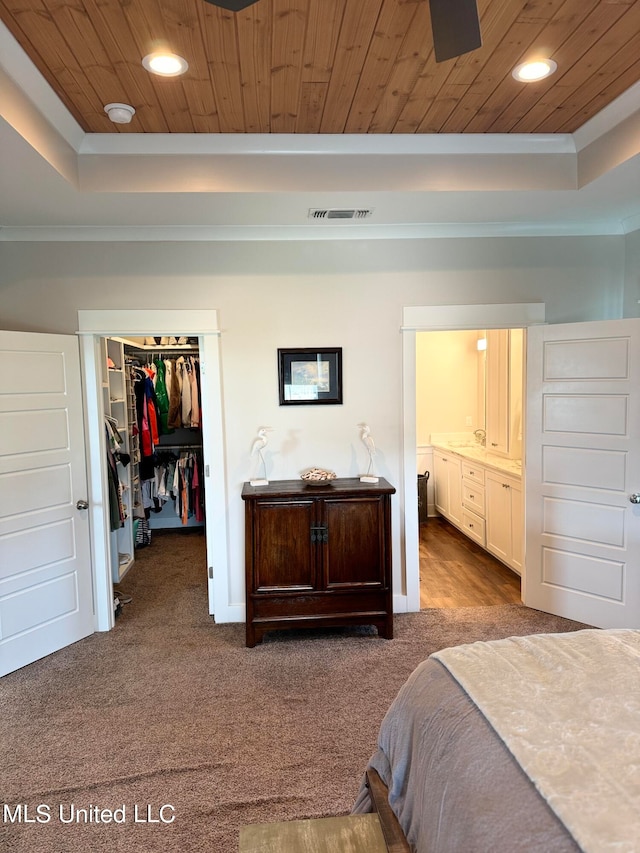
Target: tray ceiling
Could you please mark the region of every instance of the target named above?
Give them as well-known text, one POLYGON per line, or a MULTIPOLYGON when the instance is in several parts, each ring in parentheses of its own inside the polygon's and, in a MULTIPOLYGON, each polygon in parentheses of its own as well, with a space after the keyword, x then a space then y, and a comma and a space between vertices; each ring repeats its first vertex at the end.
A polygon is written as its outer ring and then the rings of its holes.
POLYGON ((0 0, 0 18, 86 133, 405 134, 572 133, 640 79, 640 0, 478 0, 483 47, 456 59, 435 63, 427 0, 262 0, 236 14, 199 0, 0 0), (152 76, 140 65, 143 57, 162 45, 186 58, 190 67, 183 77, 166 79, 152 76), (510 72, 522 60, 542 52, 558 63, 558 71, 545 81, 527 85, 514 80, 510 72), (129 103, 137 110, 130 125, 114 125, 102 109, 111 102, 129 103))
POLYGON ((424 238, 434 236, 628 234, 640 227, 640 0, 478 0, 484 46, 459 58, 435 63, 428 0, 260 0, 236 14, 201 0, 0 0, 0 240, 240 240, 424 238), (158 78, 144 70, 141 58, 162 45, 187 58, 189 70, 182 78, 158 78), (518 63, 543 53, 559 65, 554 76, 534 84, 517 83, 510 74, 518 63), (103 107, 113 102, 133 105, 136 111, 131 124, 112 124, 103 107), (309 215, 318 208, 369 210, 365 219, 339 220, 309 215))

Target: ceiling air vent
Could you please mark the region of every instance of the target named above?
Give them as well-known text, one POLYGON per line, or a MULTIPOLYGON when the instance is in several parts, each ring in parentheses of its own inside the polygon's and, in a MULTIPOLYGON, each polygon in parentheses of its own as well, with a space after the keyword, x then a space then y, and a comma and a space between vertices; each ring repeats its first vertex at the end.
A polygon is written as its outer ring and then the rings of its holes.
POLYGON ((370 217, 373 213, 373 209, 352 209, 333 208, 329 209, 309 209, 309 218, 316 220, 323 220, 336 219, 347 220, 362 219, 370 217))

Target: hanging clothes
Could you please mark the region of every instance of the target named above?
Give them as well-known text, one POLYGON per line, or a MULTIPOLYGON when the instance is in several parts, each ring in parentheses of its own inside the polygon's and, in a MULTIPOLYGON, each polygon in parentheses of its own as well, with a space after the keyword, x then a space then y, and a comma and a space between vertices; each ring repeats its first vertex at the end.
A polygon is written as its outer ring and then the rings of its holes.
POLYGON ((160 430, 162 434, 167 434, 171 431, 168 425, 169 405, 169 396, 166 383, 166 363, 161 358, 157 358, 154 362, 156 370, 155 391, 158 404, 158 411, 160 422, 160 430))
POLYGON ((197 361, 193 356, 189 360, 190 367, 189 376, 190 379, 191 403, 189 419, 189 426, 192 428, 200 428, 200 411, 198 387, 198 380, 196 370, 196 365, 197 361))
POLYGON ((115 531, 124 526, 126 515, 122 497, 125 486, 118 472, 118 463, 125 467, 129 462, 130 456, 122 451, 124 441, 118 429, 118 422, 113 418, 105 416, 105 423, 107 454, 107 471, 108 477, 110 530, 115 531))
POLYGON ((186 427, 190 426, 191 405, 191 363, 182 357, 177 361, 182 372, 181 395, 181 416, 182 426, 186 427))
POLYGON ((168 417, 168 427, 172 429, 178 429, 182 427, 182 363, 184 358, 172 360, 171 367, 170 402, 168 417))
POLYGON ((163 362, 165 370, 165 385, 167 393, 168 398, 170 397, 170 393, 172 378, 173 367, 173 363, 170 358, 165 358, 163 362))
POLYGON ((135 368, 134 394, 136 402, 136 413, 141 455, 140 464, 140 474, 141 480, 147 480, 153 477, 153 456, 155 448, 159 441, 161 425, 160 417, 158 413, 160 408, 153 384, 151 371, 146 368, 135 368))
POLYGON ((202 480, 202 455, 200 450, 186 450, 181 452, 176 468, 178 499, 176 506, 176 512, 181 519, 183 526, 188 523, 189 518, 194 517, 196 521, 204 521, 204 515, 202 501, 203 496, 200 487, 202 480))
POLYGON ((196 522, 204 522, 204 496, 201 489, 202 458, 196 460, 193 472, 192 483, 192 490, 193 494, 192 503, 196 522))
POLYGON ((169 405, 167 419, 167 425, 169 430, 184 428, 201 428, 201 405, 200 366, 199 359, 193 356, 187 357, 181 356, 176 359, 165 361, 165 385, 169 399, 169 405))
POLYGON ((151 439, 152 449, 158 444, 159 440, 160 431, 159 406, 153 381, 155 375, 155 371, 148 367, 145 369, 147 373, 147 379, 144 386, 146 402, 147 414, 151 439))
POLYGON ((204 521, 203 491, 201 487, 203 474, 201 449, 183 449, 177 454, 163 451, 156 454, 155 475, 153 481, 149 481, 148 500, 152 511, 159 512, 170 499, 174 502, 174 510, 183 525, 187 525, 190 519, 200 522, 204 521))
POLYGON ((174 452, 165 450, 160 450, 156 452, 154 459, 154 479, 151 483, 151 497, 153 504, 153 510, 157 512, 161 511, 164 505, 171 500, 175 500, 176 496, 173 485, 175 468, 179 457, 174 452))
POLYGON ((202 411, 201 388, 201 373, 200 362, 199 358, 195 358, 194 362, 196 381, 197 395, 197 399, 199 414, 199 427, 202 428, 202 411))
MULTIPOLYGON (((202 428, 201 413, 200 363, 198 357, 187 354, 172 358, 157 353, 147 364, 140 360, 131 366, 136 415, 136 430, 139 438, 140 454, 139 470, 140 486, 139 512, 147 523, 138 525, 139 537, 138 544, 150 544, 149 525, 152 516, 175 512, 182 525, 204 522, 204 480, 201 447, 192 447, 190 437, 186 446, 168 444, 164 448, 161 442, 162 436, 170 434, 179 429, 198 430, 202 428)), ((163 526, 160 518, 152 522, 154 527, 163 526)))

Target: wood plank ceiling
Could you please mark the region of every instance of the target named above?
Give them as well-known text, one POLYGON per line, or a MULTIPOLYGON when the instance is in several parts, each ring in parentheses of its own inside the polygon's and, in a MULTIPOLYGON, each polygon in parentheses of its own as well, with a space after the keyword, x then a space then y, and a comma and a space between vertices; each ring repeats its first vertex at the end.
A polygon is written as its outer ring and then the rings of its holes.
POLYGON ((0 17, 86 132, 359 134, 366 133, 570 133, 640 79, 640 0, 478 0, 484 46, 462 57, 436 64, 432 48, 428 0, 262 0, 236 14, 199 0, 0 0, 0 17), (162 45, 186 58, 190 68, 180 79, 151 76, 141 65, 141 58, 162 45), (542 53, 558 62, 557 73, 543 82, 524 84, 513 80, 511 70, 524 59, 542 53), (131 125, 113 125, 102 109, 109 102, 129 103, 137 110, 131 125))

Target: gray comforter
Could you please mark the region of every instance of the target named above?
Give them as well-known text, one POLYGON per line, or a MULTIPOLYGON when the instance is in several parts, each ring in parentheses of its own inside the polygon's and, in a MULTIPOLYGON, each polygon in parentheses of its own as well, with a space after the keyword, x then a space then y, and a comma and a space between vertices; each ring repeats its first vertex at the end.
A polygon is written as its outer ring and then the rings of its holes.
MULTIPOLYGON (((382 723, 376 752, 369 762, 389 788, 389 801, 412 848, 419 853, 573 853, 580 849, 548 806, 471 699, 438 661, 430 659, 418 666, 398 694, 382 723)), ((373 809, 364 780, 352 813, 364 813, 373 809)))

